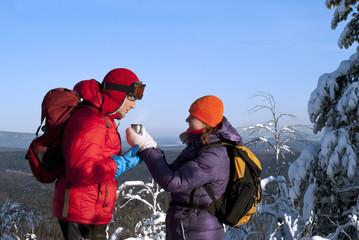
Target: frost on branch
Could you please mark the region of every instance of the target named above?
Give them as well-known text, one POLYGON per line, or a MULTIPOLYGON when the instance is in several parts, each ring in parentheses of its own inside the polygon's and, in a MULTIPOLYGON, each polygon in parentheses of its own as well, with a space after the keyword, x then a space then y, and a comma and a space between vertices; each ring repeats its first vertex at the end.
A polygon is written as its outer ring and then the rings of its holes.
MULTIPOLYGON (((145 183, 141 181, 129 181, 125 182, 118 188, 117 193, 117 198, 125 200, 125 203, 123 204, 116 203, 115 211, 119 211, 121 209, 126 207, 130 202, 134 201, 138 201, 148 207, 152 212, 150 216, 137 223, 135 228, 136 238, 127 238, 134 240, 142 240, 146 239, 165 240, 165 218, 166 214, 162 210, 158 201, 160 195, 165 192, 153 179, 150 183, 145 183)), ((123 229, 122 227, 118 227, 117 229, 111 237, 111 240, 120 239, 123 229)))
POLYGON ((310 99, 308 105, 308 111, 310 120, 314 125, 314 133, 321 131, 323 127, 327 125, 331 125, 335 124, 338 113, 332 108, 332 104, 338 101, 338 97, 340 94, 340 83, 337 81, 340 81, 340 77, 345 76, 348 72, 351 62, 349 61, 343 61, 340 65, 337 70, 329 74, 324 74, 319 78, 318 82, 317 87, 311 94, 310 99))
POLYGON ((292 201, 295 206, 298 206, 298 201, 302 197, 302 193, 307 189, 309 185, 313 183, 315 180, 311 174, 314 169, 314 166, 317 161, 319 151, 321 146, 312 144, 303 149, 300 155, 294 163, 290 167, 288 171, 289 180, 292 186, 289 190, 289 194, 292 201))
POLYGON ((284 161, 280 162, 280 156, 285 160, 286 156, 284 153, 295 154, 289 143, 296 141, 304 142, 308 142, 306 131, 310 129, 310 126, 299 124, 293 124, 291 120, 289 125, 286 120, 295 118, 293 114, 279 112, 276 107, 276 102, 273 96, 268 93, 259 93, 254 97, 259 97, 265 100, 265 104, 255 106, 251 111, 259 111, 266 110, 270 117, 268 121, 264 123, 259 123, 253 126, 250 126, 246 128, 238 129, 244 139, 248 141, 244 144, 248 146, 252 144, 263 144, 263 148, 273 152, 274 156, 276 176, 280 175, 282 169, 286 168, 289 164, 284 161))
MULTIPOLYGON (((30 210, 29 211, 24 209, 22 204, 15 202, 10 201, 11 197, 10 195, 2 206, 0 212, 0 235, 1 239, 20 239, 18 235, 21 232, 33 231, 36 225, 38 225, 41 220, 42 222, 42 217, 40 212, 35 210, 34 211, 30 210)), ((31 239, 36 239, 36 235, 35 237, 34 234, 26 234, 34 237, 31 239)))
POLYGON ((326 4, 327 8, 332 9, 336 8, 334 12, 331 24, 331 29, 336 29, 339 23, 347 20, 348 16, 352 13, 352 19, 347 23, 342 32, 338 41, 338 46, 341 48, 349 48, 356 40, 358 43, 358 25, 359 19, 358 10, 358 5, 357 0, 326 0, 325 4, 326 4))
POLYGON ((344 129, 339 129, 330 132, 326 134, 323 138, 321 146, 321 150, 319 155, 320 163, 320 167, 323 169, 327 169, 326 172, 329 178, 338 185, 342 181, 341 177, 351 179, 354 177, 356 166, 356 157, 355 153, 352 148, 348 132, 344 129))

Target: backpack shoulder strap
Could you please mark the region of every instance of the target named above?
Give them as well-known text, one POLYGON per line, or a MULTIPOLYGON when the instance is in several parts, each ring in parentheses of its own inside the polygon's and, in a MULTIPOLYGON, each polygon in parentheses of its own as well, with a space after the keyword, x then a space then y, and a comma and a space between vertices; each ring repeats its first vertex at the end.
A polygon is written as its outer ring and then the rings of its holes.
POLYGON ((100 109, 96 107, 92 104, 86 101, 83 101, 79 103, 77 107, 80 108, 92 108, 97 110, 98 112, 99 110, 100 109))
MULTIPOLYGON (((209 211, 210 213, 214 213, 219 207, 219 200, 215 198, 214 194, 207 184, 204 185, 199 187, 192 190, 190 195, 190 199, 189 203, 178 202, 172 201, 171 200, 170 205, 175 206, 179 206, 209 211), (194 194, 197 189, 201 188, 202 187, 203 187, 213 202, 213 206, 211 203, 209 206, 198 205, 193 203, 194 194)), ((231 142, 215 142, 206 145, 200 148, 199 151, 189 160, 192 160, 198 156, 200 152, 210 147, 217 146, 234 147, 235 144, 231 142)), ((232 160, 231 163, 229 164, 232 164, 232 160)), ((228 148, 227 151, 228 153, 228 148)))
POLYGON ((231 142, 221 141, 220 142, 216 142, 205 145, 201 147, 191 160, 195 158, 199 155, 199 153, 206 149, 210 147, 219 146, 226 146, 224 147, 234 146, 235 144, 231 142))
MULTIPOLYGON (((235 143, 234 142, 226 141, 220 141, 222 142, 217 142, 209 144, 203 147, 203 149, 206 148, 213 146, 222 146, 226 147, 227 153, 230 160, 230 173, 229 178, 230 180, 232 175, 233 177, 234 172, 234 162, 231 160, 233 159, 231 151, 228 149, 235 147, 235 143)), ((202 186, 210 197, 213 202, 213 203, 212 207, 208 209, 209 212, 213 214, 215 213, 218 208, 219 210, 220 204, 220 199, 216 199, 214 194, 212 190, 209 188, 208 184, 206 184, 202 186)), ((200 152, 202 150, 201 148, 200 152)))

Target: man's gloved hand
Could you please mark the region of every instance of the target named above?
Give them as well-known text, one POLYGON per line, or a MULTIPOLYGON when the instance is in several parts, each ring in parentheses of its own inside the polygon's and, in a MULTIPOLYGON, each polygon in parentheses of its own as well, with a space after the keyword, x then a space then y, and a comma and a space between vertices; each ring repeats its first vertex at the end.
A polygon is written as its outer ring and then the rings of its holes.
POLYGON ((150 135, 149 135, 144 127, 143 126, 140 134, 139 134, 135 132, 132 128, 127 128, 126 131, 126 139, 128 143, 132 146, 137 145, 139 146, 139 151, 141 151, 148 148, 156 148, 157 146, 157 144, 150 135))
POLYGON ((138 145, 134 145, 128 152, 121 156, 115 155, 111 157, 115 162, 117 166, 116 173, 114 177, 115 179, 121 175, 124 172, 130 169, 131 169, 141 162, 142 162, 142 158, 138 155, 136 155, 139 150, 139 146, 138 145))

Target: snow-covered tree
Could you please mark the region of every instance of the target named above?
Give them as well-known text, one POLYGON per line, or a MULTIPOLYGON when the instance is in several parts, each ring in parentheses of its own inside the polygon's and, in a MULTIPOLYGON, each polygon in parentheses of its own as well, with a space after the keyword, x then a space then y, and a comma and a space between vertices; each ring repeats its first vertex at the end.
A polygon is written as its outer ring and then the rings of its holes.
POLYGON ((336 28, 341 21, 346 21, 348 17, 352 12, 352 17, 346 25, 340 36, 338 42, 338 46, 341 48, 345 47, 346 48, 350 47, 355 41, 358 42, 358 36, 359 20, 358 7, 357 0, 325 0, 325 4, 327 8, 332 9, 336 8, 332 19, 331 26, 332 29, 336 29, 336 28))
MULTIPOLYGON (((308 105, 308 110, 311 121, 314 125, 314 134, 323 130, 323 136, 320 143, 309 146, 303 150, 300 156, 291 166, 288 172, 292 186, 290 193, 293 202, 298 206, 303 206, 303 215, 307 220, 311 215, 314 221, 313 228, 313 233, 333 239, 359 239, 359 223, 357 218, 359 209, 359 176, 357 167, 359 146, 359 77, 359 55, 358 51, 347 60, 342 61, 337 69, 331 73, 326 73, 319 77, 317 87, 312 93, 308 105)), ((338 44, 340 48, 347 48, 358 41, 358 0, 326 0, 325 5, 331 9, 336 8, 332 22, 332 29, 336 28, 338 23, 347 19, 352 12, 352 17, 345 27, 339 39, 338 44)))
POLYGON ((267 234, 264 239, 298 239, 302 235, 302 231, 304 224, 303 218, 302 218, 297 210, 293 208, 292 204, 290 201, 288 189, 285 178, 283 176, 275 177, 271 176, 262 180, 261 182, 263 193, 265 197, 260 206, 259 215, 257 218, 257 221, 261 221, 263 226, 265 226, 267 230, 267 234), (273 188, 273 184, 275 184, 274 191, 268 189, 273 188))
MULTIPOLYGON (((149 183, 145 183, 141 181, 128 181, 123 183, 118 189, 117 193, 117 197, 126 200, 125 204, 120 205, 116 204, 115 212, 118 207, 120 209, 124 207, 132 201, 138 201, 146 205, 152 212, 150 216, 137 223, 135 229, 136 237, 132 238, 127 238, 127 240, 146 240, 144 239, 165 240, 165 218, 166 214, 162 210, 158 201, 160 195, 166 192, 153 180, 149 183)), ((119 227, 111 237, 111 240, 116 240, 119 235, 120 237, 123 228, 119 227)))
MULTIPOLYGON (((33 231, 36 225, 41 221, 42 221, 42 217, 40 212, 35 210, 25 210, 21 204, 16 202, 11 202, 11 197, 10 195, 2 206, 0 210, 0 240, 20 239, 19 234, 21 232, 33 231)), ((36 237, 33 233, 29 233, 25 235, 27 239, 36 239, 36 237)))
POLYGON ((295 116, 291 114, 279 112, 276 106, 276 102, 274 98, 271 94, 262 92, 257 94, 255 97, 259 97, 265 99, 265 104, 260 104, 255 106, 251 111, 259 111, 266 110, 270 112, 271 118, 266 122, 240 129, 241 133, 245 138, 249 138, 247 143, 244 144, 247 145, 263 143, 268 149, 274 151, 275 173, 277 178, 280 175, 281 169, 287 166, 288 162, 280 162, 280 155, 284 160, 285 158, 284 152, 293 153, 293 152, 288 143, 295 141, 307 141, 306 130, 310 129, 309 126, 302 124, 294 124, 290 121, 287 125, 286 119, 294 120, 295 116))

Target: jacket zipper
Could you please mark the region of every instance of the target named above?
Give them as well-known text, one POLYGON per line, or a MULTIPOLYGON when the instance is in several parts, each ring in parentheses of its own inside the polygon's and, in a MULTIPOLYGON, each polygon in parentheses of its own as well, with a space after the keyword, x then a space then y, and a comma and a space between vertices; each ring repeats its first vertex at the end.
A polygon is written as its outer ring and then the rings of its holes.
POLYGON ((103 207, 107 207, 107 202, 106 204, 108 193, 108 184, 106 181, 106 184, 105 197, 103 207))
MULTIPOLYGON (((108 184, 106 181, 105 195, 104 202, 102 206, 103 208, 106 207, 107 207, 107 203, 106 200, 107 202, 108 190, 108 184)), ((98 194, 96 202, 96 206, 98 202, 100 197, 101 191, 101 184, 98 184, 98 194)))

